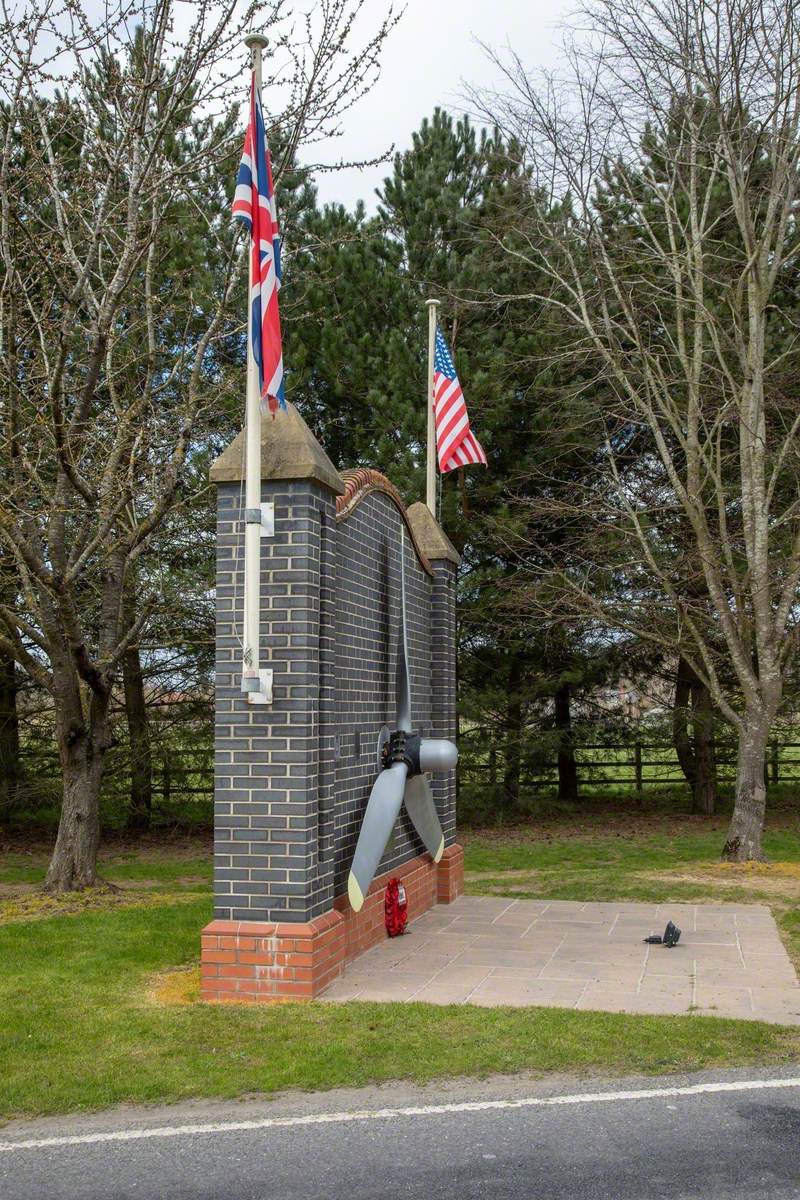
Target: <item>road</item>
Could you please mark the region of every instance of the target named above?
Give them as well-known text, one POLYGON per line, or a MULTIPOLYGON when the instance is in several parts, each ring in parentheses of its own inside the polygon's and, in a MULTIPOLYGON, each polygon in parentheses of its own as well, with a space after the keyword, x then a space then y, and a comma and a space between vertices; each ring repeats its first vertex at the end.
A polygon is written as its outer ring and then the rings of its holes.
POLYGON ((800 1195, 800 1076, 796 1067, 786 1071, 710 1073, 689 1077, 592 1082, 495 1079, 412 1088, 406 1085, 255 1102, 181 1105, 162 1109, 119 1110, 91 1117, 12 1123, 0 1129, 0 1195, 5 1200, 355 1200, 485 1200, 739 1200, 796 1200, 800 1195))

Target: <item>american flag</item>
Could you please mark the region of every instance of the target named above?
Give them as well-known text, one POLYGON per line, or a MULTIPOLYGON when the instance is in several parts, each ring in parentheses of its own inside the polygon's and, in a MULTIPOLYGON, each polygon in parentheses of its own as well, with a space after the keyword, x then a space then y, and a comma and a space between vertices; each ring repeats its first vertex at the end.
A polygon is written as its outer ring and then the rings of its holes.
POLYGON ((438 459, 441 472, 445 473, 460 467, 473 464, 487 465, 486 456, 478 440, 471 430, 464 397, 447 344, 441 332, 437 326, 435 343, 433 397, 438 459))
POLYGON ((262 105, 253 72, 251 84, 250 113, 232 208, 233 216, 242 220, 250 231, 251 239, 250 291, 252 344, 253 353, 258 369, 262 405, 266 404, 273 417, 279 405, 286 410, 278 297, 281 281, 280 239, 270 157, 266 142, 262 105))

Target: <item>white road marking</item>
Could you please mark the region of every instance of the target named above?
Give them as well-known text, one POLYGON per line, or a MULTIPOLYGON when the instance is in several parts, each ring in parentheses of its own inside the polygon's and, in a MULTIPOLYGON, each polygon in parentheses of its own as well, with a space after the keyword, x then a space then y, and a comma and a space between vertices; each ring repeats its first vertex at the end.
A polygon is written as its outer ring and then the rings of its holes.
POLYGON ((269 1118, 241 1121, 107 1131, 0 1143, 0 1153, 88 1144, 250 1131, 379 1120, 393 1120, 399 1117, 414 1117, 502 1110, 557 1107, 621 1101, 634 1101, 800 1087, 800 1076, 794 1078, 724 1082, 610 1092, 570 1094, 552 1097, 535 1097, 467 1102, 312 1114, 302 1116, 269 1118))

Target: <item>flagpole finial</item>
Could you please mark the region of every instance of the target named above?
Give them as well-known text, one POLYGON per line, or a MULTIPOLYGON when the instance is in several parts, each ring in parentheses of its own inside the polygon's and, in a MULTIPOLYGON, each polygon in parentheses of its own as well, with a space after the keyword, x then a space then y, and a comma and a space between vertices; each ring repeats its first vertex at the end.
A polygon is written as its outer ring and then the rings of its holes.
POLYGON ((263 34, 257 33, 250 33, 244 39, 250 53, 251 67, 254 73, 256 90, 260 96, 262 83, 262 54, 268 44, 268 40, 263 34))

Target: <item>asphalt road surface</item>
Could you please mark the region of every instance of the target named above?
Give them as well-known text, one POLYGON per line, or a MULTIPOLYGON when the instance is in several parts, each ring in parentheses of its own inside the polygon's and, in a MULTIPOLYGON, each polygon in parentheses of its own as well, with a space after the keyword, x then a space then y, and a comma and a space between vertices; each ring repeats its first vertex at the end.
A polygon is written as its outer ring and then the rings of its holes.
POLYGON ((404 1086, 244 1103, 180 1105, 162 1109, 126 1109, 87 1118, 10 1123, 0 1130, 0 1196, 5 1200, 397 1200, 506 1200, 683 1200, 796 1199, 800 1196, 800 1073, 792 1071, 714 1073, 690 1077, 581 1083, 498 1079, 415 1088, 404 1086))

